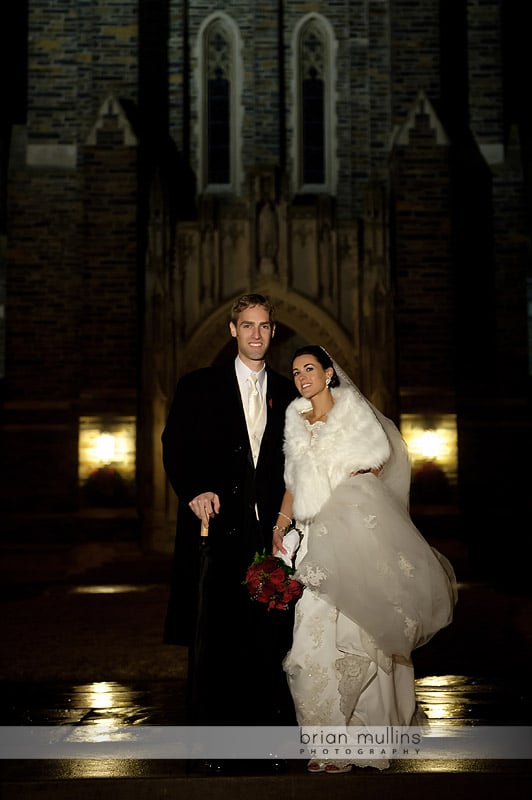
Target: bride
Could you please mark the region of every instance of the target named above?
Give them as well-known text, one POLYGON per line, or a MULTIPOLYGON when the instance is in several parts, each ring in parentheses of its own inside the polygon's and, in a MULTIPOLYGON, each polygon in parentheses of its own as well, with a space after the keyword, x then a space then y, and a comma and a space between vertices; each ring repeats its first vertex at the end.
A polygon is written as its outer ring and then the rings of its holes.
MULTIPOLYGON (((322 347, 311 344, 296 351, 293 360, 293 379, 301 396, 287 407, 285 427, 285 493, 273 535, 273 553, 286 555, 283 539, 293 521, 304 534, 295 557, 296 576, 306 587, 296 607, 293 642, 284 664, 299 726, 408 726, 416 723, 416 700, 411 652, 451 622, 456 596, 456 583, 451 564, 427 543, 412 522, 408 512, 410 466, 406 445, 394 424, 373 407, 322 347)), ((310 772, 347 773, 353 764, 381 768, 389 766, 387 759, 311 760, 307 767, 310 772)))

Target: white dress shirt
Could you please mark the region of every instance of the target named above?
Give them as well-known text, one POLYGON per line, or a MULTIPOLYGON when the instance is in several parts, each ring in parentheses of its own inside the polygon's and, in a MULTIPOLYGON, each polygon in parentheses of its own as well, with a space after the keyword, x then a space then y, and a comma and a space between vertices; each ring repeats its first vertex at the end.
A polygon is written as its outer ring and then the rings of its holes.
POLYGON ((260 415, 253 428, 250 424, 248 416, 249 394, 249 383, 248 379, 253 370, 249 369, 237 355, 235 362, 236 373, 240 389, 248 430, 254 463, 256 465, 262 438, 265 428, 267 419, 266 408, 266 400, 267 378, 266 370, 264 365, 258 374, 257 387, 260 397, 261 402, 260 415))

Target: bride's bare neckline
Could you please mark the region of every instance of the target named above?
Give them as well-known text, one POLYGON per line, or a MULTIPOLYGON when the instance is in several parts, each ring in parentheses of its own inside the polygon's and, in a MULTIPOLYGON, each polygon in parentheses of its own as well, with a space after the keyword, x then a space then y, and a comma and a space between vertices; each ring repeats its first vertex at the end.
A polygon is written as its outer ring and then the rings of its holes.
POLYGON ((304 417, 308 423, 312 425, 318 422, 326 422, 329 414, 333 407, 335 403, 328 409, 320 415, 315 416, 314 409, 310 409, 302 413, 304 417))

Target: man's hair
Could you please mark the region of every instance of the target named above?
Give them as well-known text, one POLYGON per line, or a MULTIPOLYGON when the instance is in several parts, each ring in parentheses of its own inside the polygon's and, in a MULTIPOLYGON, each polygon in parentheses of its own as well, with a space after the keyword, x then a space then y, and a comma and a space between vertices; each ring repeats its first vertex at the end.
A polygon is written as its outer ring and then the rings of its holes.
POLYGON ((268 312, 270 323, 273 327, 275 323, 274 318, 274 308, 268 297, 261 294, 249 293, 241 296, 235 301, 231 309, 231 322, 236 325, 240 314, 249 307, 260 306, 264 308, 268 312))

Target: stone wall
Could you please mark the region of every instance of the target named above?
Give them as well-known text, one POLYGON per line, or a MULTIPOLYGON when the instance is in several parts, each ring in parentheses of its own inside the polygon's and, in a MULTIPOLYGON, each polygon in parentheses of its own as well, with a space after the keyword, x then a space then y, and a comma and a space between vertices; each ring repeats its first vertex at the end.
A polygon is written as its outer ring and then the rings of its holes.
POLYGON ((36 0, 29 5, 29 75, 27 126, 14 132, 8 188, 5 404, 2 429, 2 506, 7 509, 72 509, 78 506, 77 450, 79 414, 136 413, 138 332, 137 185, 136 140, 123 106, 114 99, 112 90, 134 102, 137 88, 137 3, 115 2, 100 6, 36 0))
POLYGON ((478 448, 474 410, 481 400, 486 431, 497 423, 496 395, 503 399, 505 421, 520 402, 527 382, 524 275, 531 256, 518 147, 508 147, 503 122, 499 1, 469 0, 468 4, 379 0, 294 0, 284 3, 242 0, 113 0, 107 3, 70 3, 65 0, 30 0, 27 125, 14 130, 7 192, 6 371, 1 430, 1 505, 14 510, 78 508, 77 445, 79 417, 137 417, 143 512, 168 502, 160 470, 159 435, 172 382, 181 370, 216 357, 211 342, 224 340, 227 307, 235 293, 253 288, 273 291, 288 339, 321 336, 381 408, 408 413, 435 410, 459 413, 460 442, 470 455, 462 461, 478 492, 487 464, 486 447, 478 448), (195 186, 199 140, 198 36, 205 19, 220 10, 239 25, 242 66, 242 190, 238 197, 197 194, 195 186), (294 33, 303 16, 320 13, 332 32, 335 60, 333 79, 337 192, 333 195, 294 197, 289 187, 294 155, 294 33), (157 182, 161 206, 152 200, 157 182))

